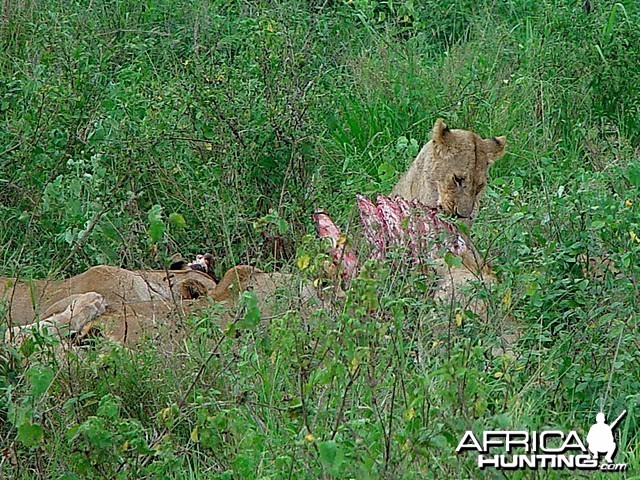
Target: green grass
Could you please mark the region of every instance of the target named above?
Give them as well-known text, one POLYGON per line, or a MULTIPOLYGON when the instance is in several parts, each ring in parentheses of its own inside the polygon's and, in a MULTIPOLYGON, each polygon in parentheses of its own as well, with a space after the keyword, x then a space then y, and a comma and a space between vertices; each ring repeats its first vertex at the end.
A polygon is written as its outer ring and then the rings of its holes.
MULTIPOLYGON (((600 407, 612 418, 625 407, 630 413, 619 429, 620 449, 615 461, 629 463, 628 479, 640 476, 638 316, 640 269, 640 96, 640 10, 636 1, 592 1, 590 14, 579 1, 307 1, 244 2, 11 0, 3 2, 0 24, 0 260, 3 275, 73 275, 101 262, 135 268, 158 268, 169 253, 215 252, 218 275, 237 263, 252 263, 268 270, 297 271, 295 256, 276 257, 271 246, 274 240, 321 263, 309 213, 325 208, 341 226, 355 224, 354 193, 387 193, 426 139, 436 118, 486 136, 507 135, 509 153, 491 169, 491 182, 472 235, 481 251, 491 258, 501 282, 483 294, 492 303, 490 325, 467 319, 457 328, 454 312, 434 307, 412 272, 397 272, 375 265, 354 286, 343 311, 321 311, 304 320, 295 309, 283 317, 230 336, 219 329, 219 311, 187 320, 194 333, 175 353, 164 353, 153 345, 131 352, 102 342, 61 359, 52 354, 51 339, 39 339, 27 350, 0 349, 0 478, 502 478, 501 472, 477 470, 472 455, 457 455, 454 449, 466 429, 587 430, 600 407), (516 320, 524 332, 515 359, 490 356, 498 328, 508 319, 516 320), (167 229, 150 250, 148 211, 160 204, 167 229), (593 275, 593 259, 607 258, 614 268, 593 275), (172 212, 184 216, 186 228, 167 220, 172 212)), ((512 472, 514 478, 568 477, 568 473, 512 472)))

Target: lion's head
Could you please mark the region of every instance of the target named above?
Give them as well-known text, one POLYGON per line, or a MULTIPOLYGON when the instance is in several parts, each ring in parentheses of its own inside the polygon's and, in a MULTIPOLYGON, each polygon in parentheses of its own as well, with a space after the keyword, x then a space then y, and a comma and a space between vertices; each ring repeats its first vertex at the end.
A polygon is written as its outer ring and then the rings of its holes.
POLYGON ((438 196, 437 204, 441 206, 445 211, 464 220, 473 221, 477 215, 479 202, 486 189, 487 173, 490 166, 494 161, 504 155, 504 149, 506 142, 506 136, 483 139, 471 131, 455 129, 450 129, 439 119, 434 125, 432 143, 433 154, 432 159, 432 179, 436 185, 438 196))
POLYGON ((479 201, 486 190, 487 173, 490 166, 495 160, 503 156, 506 140, 504 136, 483 139, 478 135, 468 130, 449 129, 440 118, 434 125, 432 139, 422 149, 413 163, 394 188, 393 193, 410 200, 415 198, 427 205, 437 205, 450 214, 461 219, 470 225, 477 216, 479 201))

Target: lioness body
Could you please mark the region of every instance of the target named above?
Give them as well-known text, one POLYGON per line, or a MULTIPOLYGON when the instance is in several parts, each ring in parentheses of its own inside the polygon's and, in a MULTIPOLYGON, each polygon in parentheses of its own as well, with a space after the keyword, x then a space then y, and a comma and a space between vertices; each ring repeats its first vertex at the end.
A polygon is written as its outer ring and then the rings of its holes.
POLYGON ((233 307, 242 291, 251 290, 256 294, 261 312, 267 316, 280 312, 289 307, 308 308, 309 304, 319 306, 324 300, 320 290, 292 275, 280 273, 269 274, 251 266, 241 265, 229 269, 218 285, 205 273, 190 270, 166 272, 162 271, 131 271, 105 265, 93 267, 81 274, 68 279, 55 281, 47 280, 20 281, 14 278, 0 277, 0 298, 8 307, 8 317, 11 328, 7 333, 7 339, 14 338, 19 341, 27 331, 36 329, 64 333, 79 333, 83 335, 90 330, 95 330, 120 343, 135 344, 145 338, 167 332, 171 333, 179 330, 177 320, 187 313, 203 309, 211 300, 233 307), (289 305, 278 304, 278 291, 284 292, 289 305))
POLYGON ((6 277, 0 277, 0 299, 9 305, 8 316, 12 323, 22 325, 33 322, 37 318, 44 319, 54 313, 48 310, 57 303, 72 295, 93 292, 100 294, 105 298, 106 304, 112 307, 132 302, 150 302, 154 301, 171 302, 182 299, 183 295, 180 291, 180 286, 196 283, 204 291, 215 288, 216 284, 209 276, 201 272, 190 270, 168 272, 162 271, 130 271, 122 268, 100 265, 91 268, 81 274, 68 279, 58 280, 41 279, 24 281, 6 277))
MULTIPOLYGON (((437 120, 433 127, 431 140, 425 144, 415 159, 392 190, 392 195, 398 195, 409 200, 416 199, 426 205, 441 207, 444 212, 461 220, 470 227, 478 214, 480 200, 486 190, 487 172, 492 163, 504 155, 506 140, 504 136, 482 139, 479 135, 467 130, 449 129, 441 120, 437 120)), ((454 302, 486 319, 487 311, 486 305, 467 292, 471 281, 480 281, 487 285, 496 282, 490 267, 479 254, 468 236, 463 235, 467 249, 462 255, 462 265, 449 267, 442 259, 435 262, 436 274, 438 279, 433 295, 437 301, 448 303, 454 302)))

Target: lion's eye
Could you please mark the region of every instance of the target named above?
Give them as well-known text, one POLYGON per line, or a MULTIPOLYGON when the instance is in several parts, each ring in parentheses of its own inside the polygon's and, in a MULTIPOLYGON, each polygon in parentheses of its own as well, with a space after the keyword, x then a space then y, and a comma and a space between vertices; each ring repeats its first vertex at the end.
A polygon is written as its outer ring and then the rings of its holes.
POLYGON ((457 186, 462 187, 462 185, 464 181, 464 177, 460 177, 456 175, 453 176, 454 180, 457 185, 457 186))
POLYGON ((483 190, 485 187, 485 183, 482 183, 477 186, 477 190, 478 192, 483 190))

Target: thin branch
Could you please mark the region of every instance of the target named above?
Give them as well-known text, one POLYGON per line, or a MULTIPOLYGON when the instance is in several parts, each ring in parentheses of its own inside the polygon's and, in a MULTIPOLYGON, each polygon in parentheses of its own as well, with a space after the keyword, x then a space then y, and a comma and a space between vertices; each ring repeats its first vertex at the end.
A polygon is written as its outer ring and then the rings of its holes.
POLYGON ((4 156, 21 147, 24 142, 22 141, 21 141, 16 144, 7 148, 2 152, 0 153, 0 157, 4 156))
POLYGON ((343 395, 342 401, 338 412, 333 430, 330 439, 333 441, 337 433, 346 403, 347 395, 354 383, 359 373, 360 369, 360 365, 358 364, 352 374, 347 385, 346 386, 343 395))
MULTIPOLYGON (((212 350, 200 367, 193 380, 190 384, 186 391, 183 395, 178 403, 178 410, 186 403, 187 398, 204 372, 206 367, 215 355, 217 355, 219 348, 226 336, 222 334, 214 346, 212 350)), ((242 317, 243 312, 241 309, 231 323, 230 325, 235 325, 242 317)))
POLYGON ((167 37, 173 36, 170 33, 153 30, 128 29, 117 29, 115 30, 109 31, 95 34, 101 37, 106 37, 113 36, 119 33, 133 33, 140 34, 157 35, 167 37))

